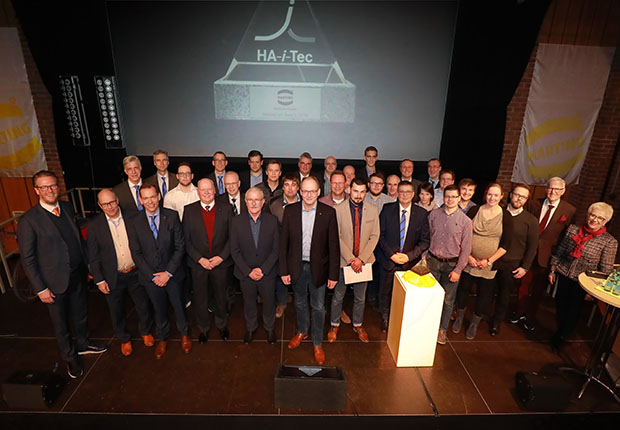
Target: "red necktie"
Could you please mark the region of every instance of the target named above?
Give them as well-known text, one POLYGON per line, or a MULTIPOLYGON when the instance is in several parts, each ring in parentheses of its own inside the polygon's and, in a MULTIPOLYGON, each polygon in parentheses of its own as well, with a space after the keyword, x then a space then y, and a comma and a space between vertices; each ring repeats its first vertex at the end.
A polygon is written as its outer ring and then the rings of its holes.
POLYGON ((357 257, 359 256, 360 238, 360 228, 359 211, 359 207, 354 207, 355 212, 354 216, 355 220, 354 225, 354 256, 357 257))
POLYGON ((549 205, 547 211, 544 216, 539 225, 539 234, 540 234, 544 231, 547 224, 549 220, 550 215, 554 207, 553 205, 549 205))
POLYGON ((54 216, 60 217, 60 212, 58 207, 54 207, 56 208, 53 208, 53 213, 56 215, 54 216))

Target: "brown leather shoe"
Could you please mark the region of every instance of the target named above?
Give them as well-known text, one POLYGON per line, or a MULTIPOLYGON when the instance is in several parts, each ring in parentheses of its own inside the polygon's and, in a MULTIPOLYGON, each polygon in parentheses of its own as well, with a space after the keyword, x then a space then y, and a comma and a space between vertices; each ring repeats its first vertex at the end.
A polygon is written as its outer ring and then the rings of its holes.
POLYGON ((132 353, 132 346, 131 341, 127 341, 129 342, 123 343, 121 345, 121 352, 123 356, 130 356, 132 353))
POLYGON ((360 340, 361 341, 365 343, 367 343, 369 342, 369 338, 367 333, 363 327, 364 326, 359 326, 357 327, 353 327, 353 330, 357 333, 360 340))
POLYGON ((155 358, 157 359, 161 359, 165 353, 166 351, 167 342, 165 341, 159 341, 155 350, 155 358))
POLYGON ((148 347, 152 347, 154 344, 154 339, 152 335, 151 334, 147 334, 149 335, 142 336, 144 343, 144 345, 148 347))
POLYGON ((348 316, 344 310, 342 311, 341 312, 341 317, 340 315, 341 321, 342 323, 347 324, 351 324, 351 320, 349 316, 348 316))
POLYGON ((287 306, 288 305, 284 305, 278 304, 276 307, 276 315, 275 313, 276 318, 281 318, 287 306))
POLYGON ((328 339, 329 343, 333 343, 337 338, 337 335, 339 327, 337 326, 331 326, 328 332, 328 339))
POLYGON ((325 359, 325 354, 322 346, 318 345, 320 346, 314 346, 314 354, 315 360, 317 364, 322 365, 324 363, 325 359))
POLYGON ((189 353, 192 347, 192 343, 189 337, 187 336, 182 336, 181 340, 181 344, 183 352, 187 354, 188 353, 189 353))
POLYGON ((301 341, 308 338, 308 334, 297 333, 290 341, 288 345, 289 350, 290 349, 294 349, 298 347, 301 343, 301 341))

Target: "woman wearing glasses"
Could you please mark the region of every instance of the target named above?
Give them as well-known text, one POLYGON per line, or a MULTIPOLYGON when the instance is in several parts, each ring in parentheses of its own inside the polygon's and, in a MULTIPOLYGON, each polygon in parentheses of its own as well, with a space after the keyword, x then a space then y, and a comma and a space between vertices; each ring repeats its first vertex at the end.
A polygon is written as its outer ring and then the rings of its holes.
POLYGON ((558 328, 551 340, 552 350, 559 352, 568 336, 574 331, 580 314, 580 310, 584 300, 585 292, 580 286, 578 280, 578 275, 589 270, 595 270, 608 274, 612 271, 618 245, 617 240, 606 231, 605 225, 613 215, 613 208, 605 202, 596 202, 589 207, 585 225, 579 226, 572 223, 567 229, 560 243, 551 258, 550 265, 549 282, 554 283, 557 275, 558 286, 556 296, 556 316, 558 328))

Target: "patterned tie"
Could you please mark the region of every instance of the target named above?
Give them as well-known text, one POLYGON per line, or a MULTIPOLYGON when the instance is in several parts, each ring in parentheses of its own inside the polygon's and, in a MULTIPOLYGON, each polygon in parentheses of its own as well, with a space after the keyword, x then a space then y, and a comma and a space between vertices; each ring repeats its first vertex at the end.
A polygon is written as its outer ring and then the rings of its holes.
POLYGON ((355 210, 354 216, 355 220, 354 225, 354 248, 353 252, 355 257, 359 257, 360 239, 360 226, 359 211, 359 207, 354 207, 354 212, 355 210))
POLYGON ((155 222, 155 217, 156 219, 157 215, 151 215, 153 216, 149 216, 151 220, 150 225, 150 227, 153 233, 154 238, 157 239, 158 235, 158 230, 157 226, 155 222))
POLYGON ((233 211, 233 215, 236 216, 239 214, 236 205, 236 198, 232 198, 233 211))
POLYGON ((549 220, 550 215, 554 207, 553 205, 549 205, 547 211, 544 216, 539 225, 539 234, 541 234, 545 229, 549 220))
POLYGON ((54 207, 56 208, 53 208, 53 212, 55 216, 60 217, 60 212, 58 207, 54 207))
POLYGON ((224 193, 223 176, 223 175, 219 176, 218 177, 218 194, 220 194, 220 195, 224 193))
POLYGON ((404 244, 405 238, 406 217, 406 212, 407 212, 404 208, 402 211, 402 215, 400 221, 400 251, 402 252, 404 244))
POLYGON ((162 198, 165 197, 165 196, 167 192, 166 178, 164 177, 162 177, 162 198))
POLYGON ((142 211, 143 209, 143 207, 140 201, 140 196, 139 191, 140 187, 139 185, 135 185, 134 187, 136 192, 136 200, 138 211, 142 211))

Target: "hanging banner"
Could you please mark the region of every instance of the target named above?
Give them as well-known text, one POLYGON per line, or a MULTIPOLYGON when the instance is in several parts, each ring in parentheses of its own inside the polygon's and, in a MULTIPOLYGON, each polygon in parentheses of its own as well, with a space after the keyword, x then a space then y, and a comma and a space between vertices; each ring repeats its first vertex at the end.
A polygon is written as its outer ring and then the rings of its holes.
POLYGON ((548 178, 556 176, 564 178, 567 184, 576 184, 588 149, 603 98, 614 54, 614 48, 604 47, 546 44, 539 44, 514 167, 512 177, 512 182, 540 185, 544 185, 548 178))
POLYGON ((39 170, 47 168, 45 157, 40 138, 40 134, 29 83, 20 42, 16 28, 0 28, 0 85, 0 176, 11 177, 31 177, 39 170))

